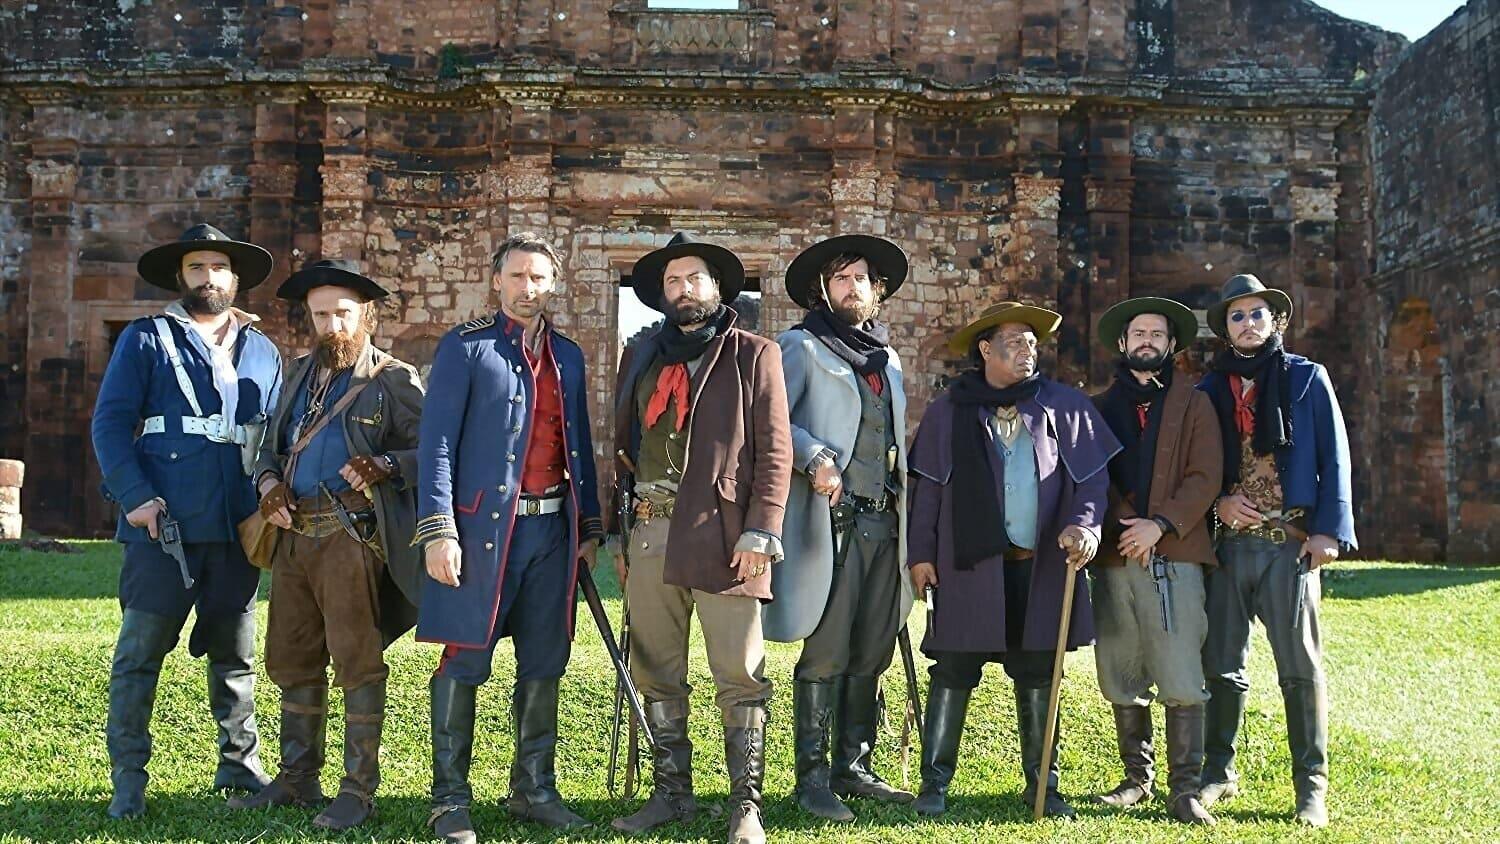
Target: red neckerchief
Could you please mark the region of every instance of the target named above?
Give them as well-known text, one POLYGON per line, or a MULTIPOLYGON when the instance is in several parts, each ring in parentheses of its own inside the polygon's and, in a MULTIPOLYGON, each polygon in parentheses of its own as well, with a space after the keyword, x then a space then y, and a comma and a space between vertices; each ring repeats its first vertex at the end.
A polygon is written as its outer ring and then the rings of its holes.
POLYGON ((1235 421, 1237 430, 1242 437, 1251 434, 1254 429, 1254 404, 1259 385, 1253 385, 1247 392, 1243 388, 1243 381, 1240 375, 1232 374, 1228 377, 1230 386, 1235 403, 1235 421))
POLYGON ((676 399, 675 430, 680 432, 684 426, 689 408, 689 386, 690 380, 686 363, 677 363, 665 366, 659 375, 654 392, 648 402, 645 419, 646 427, 653 427, 666 410, 670 399, 676 399))

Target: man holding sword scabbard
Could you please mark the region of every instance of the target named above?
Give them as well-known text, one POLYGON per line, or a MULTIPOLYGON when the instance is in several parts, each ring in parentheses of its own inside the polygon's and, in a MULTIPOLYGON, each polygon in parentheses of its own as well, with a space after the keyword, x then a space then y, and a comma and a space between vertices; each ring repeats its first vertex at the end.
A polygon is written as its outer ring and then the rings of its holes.
POLYGON ((1097 628, 1096 659, 1100 689, 1112 705, 1124 780, 1094 801, 1121 809, 1150 800, 1156 774, 1149 703, 1158 696, 1165 707, 1170 816, 1185 823, 1210 824, 1215 820, 1199 803, 1198 788, 1203 756, 1204 679, 1200 654, 1209 628, 1204 608, 1204 570, 1217 565, 1205 517, 1220 487, 1223 457, 1219 428, 1211 403, 1175 370, 1175 356, 1197 337, 1197 321, 1190 309, 1168 298, 1139 297, 1114 305, 1101 317, 1096 337, 1119 356, 1113 382, 1093 401, 1124 449, 1110 461, 1109 506, 1100 556, 1093 570, 1093 603, 1097 628))
POLYGON ((437 348, 420 430, 418 516, 414 543, 424 546, 426 574, 417 627, 417 639, 446 645, 431 684, 433 772, 431 824, 438 839, 459 844, 476 841, 469 810, 472 795, 469 783, 477 687, 489 679, 494 648, 504 636, 514 640, 517 667, 512 706, 515 748, 506 809, 515 817, 560 830, 590 825, 562 802, 555 775, 560 680, 571 654, 576 587, 585 576, 602 532, 588 413, 584 352, 575 342, 556 331, 545 316, 547 303, 560 286, 561 259, 549 243, 533 233, 517 233, 501 244, 491 263, 502 307, 496 316, 475 319, 447 333, 437 348))
POLYGON ((633 468, 637 523, 630 537, 631 570, 618 569, 633 614, 630 672, 649 704, 646 715, 653 737, 653 793, 637 812, 611 822, 616 830, 636 834, 694 817, 698 810, 692 779, 692 743, 689 738, 688 629, 695 610, 701 626, 723 725, 725 759, 730 781, 728 836, 729 844, 764 844, 761 814, 767 705, 773 689, 766 677, 760 603, 771 598, 771 565, 782 557, 781 532, 792 454, 779 347, 757 335, 735 327, 736 315, 729 306, 745 283, 744 266, 731 250, 677 233, 668 244, 643 256, 632 268, 632 285, 640 302, 665 314, 664 327, 641 342, 623 367, 615 407, 615 449, 629 458, 620 467, 633 468))
POLYGON ((851 233, 814 244, 792 260, 785 277, 789 296, 808 311, 801 323, 779 336, 790 411, 794 471, 783 531, 787 560, 774 570, 774 600, 761 608, 768 640, 805 642, 794 675, 796 794, 801 809, 826 820, 849 823, 855 816, 841 798, 860 797, 884 802, 909 803, 915 795, 889 785, 874 770, 880 679, 888 666, 912 602, 911 584, 905 576, 906 400, 900 360, 890 345, 889 328, 877 318, 881 303, 898 290, 908 274, 908 260, 898 245, 879 237, 851 233))

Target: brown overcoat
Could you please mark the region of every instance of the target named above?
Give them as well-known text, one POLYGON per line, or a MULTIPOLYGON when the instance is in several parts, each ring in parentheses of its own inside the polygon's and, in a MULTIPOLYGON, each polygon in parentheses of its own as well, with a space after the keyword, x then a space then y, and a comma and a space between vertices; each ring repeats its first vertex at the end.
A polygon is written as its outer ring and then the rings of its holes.
MULTIPOLYGON (((710 343, 691 381, 687 457, 669 530, 663 579, 668 584, 710 593, 771 599, 771 571, 739 583, 729 563, 743 531, 755 530, 780 537, 792 471, 792 444, 780 348, 772 340, 732 327, 710 343)), ((657 335, 651 335, 621 362, 622 372, 615 407, 615 449, 636 461, 639 438, 634 390, 656 355, 657 335)), ((616 532, 618 515, 615 507, 603 508, 608 532, 616 532)), ((626 471, 617 458, 616 473, 626 471)))
MULTIPOLYGON (((1161 515, 1176 527, 1176 535, 1165 533, 1157 546, 1157 553, 1175 562, 1196 562, 1210 567, 1218 565, 1205 517, 1220 491, 1223 467, 1223 450, 1217 416, 1207 395, 1195 389, 1183 373, 1178 372, 1167 390, 1154 459, 1147 516, 1161 515)), ((1109 504, 1101 547, 1095 564, 1118 566, 1126 562, 1118 550, 1118 541, 1123 529, 1120 519, 1141 516, 1132 502, 1124 498, 1112 482, 1109 492, 1109 504)), ((1096 404, 1102 400, 1102 393, 1094 398, 1096 404)))

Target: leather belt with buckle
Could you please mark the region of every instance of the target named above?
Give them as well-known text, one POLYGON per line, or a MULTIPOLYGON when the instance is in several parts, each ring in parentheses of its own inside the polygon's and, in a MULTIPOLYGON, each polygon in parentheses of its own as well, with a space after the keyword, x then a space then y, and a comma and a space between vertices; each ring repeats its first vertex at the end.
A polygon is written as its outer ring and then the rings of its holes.
POLYGON ((522 496, 519 502, 517 516, 524 517, 558 513, 562 510, 564 497, 560 496, 545 498, 537 498, 522 496))
POLYGON ((1308 534, 1302 525, 1305 520, 1305 511, 1301 509, 1291 509, 1280 516, 1267 519, 1257 526, 1240 529, 1231 528, 1227 531, 1230 536, 1245 536, 1263 539, 1278 545, 1291 540, 1301 542, 1308 538, 1308 534))
POLYGON ((887 494, 883 499, 873 499, 851 494, 847 494, 844 498, 853 508, 855 513, 876 513, 894 511, 896 504, 896 499, 894 495, 887 494))
POLYGON ((635 515, 638 521, 644 523, 656 518, 671 519, 675 510, 675 499, 670 499, 659 501, 654 501, 646 499, 639 499, 635 505, 635 515))

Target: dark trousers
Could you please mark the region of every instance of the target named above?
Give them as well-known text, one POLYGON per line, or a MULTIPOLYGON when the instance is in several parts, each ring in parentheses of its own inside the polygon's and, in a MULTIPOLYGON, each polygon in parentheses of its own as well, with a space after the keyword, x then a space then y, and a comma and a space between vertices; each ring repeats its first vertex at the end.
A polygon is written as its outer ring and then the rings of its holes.
POLYGON ((1301 542, 1292 539, 1280 544, 1251 536, 1232 536, 1218 544, 1219 567, 1206 574, 1208 633, 1203 649, 1203 670, 1210 685, 1221 683, 1243 693, 1250 687, 1246 666, 1249 654, 1252 619, 1260 619, 1273 654, 1280 683, 1323 684, 1319 622, 1320 574, 1315 571, 1308 576, 1304 613, 1300 626, 1294 626, 1297 557, 1301 542))
POLYGON ((899 562, 897 515, 889 512, 857 515, 851 535, 842 539, 851 544, 842 565, 836 559, 829 599, 819 626, 805 641, 795 672, 795 679, 804 682, 829 682, 844 676, 880 677, 892 662, 895 639, 900 627, 901 579, 908 575, 899 562))
POLYGON ((188 569, 195 582, 192 588, 185 588, 178 563, 154 542, 124 542, 124 562, 120 573, 119 598, 121 608, 146 612, 183 622, 195 606, 200 617, 240 615, 252 611, 258 587, 260 570, 249 564, 239 543, 195 543, 183 545, 188 569))
POLYGON ((512 530, 502 585, 501 599, 488 648, 446 647, 436 675, 470 686, 482 685, 491 676, 493 653, 500 639, 509 635, 514 641, 517 664, 516 682, 561 678, 571 654, 571 637, 566 621, 570 603, 575 599, 571 587, 570 533, 565 513, 518 517, 512 530))
POLYGON ((1029 596, 1032 560, 1005 562, 1005 600, 1007 650, 1003 652, 975 652, 929 651, 928 655, 935 660, 929 671, 932 685, 955 689, 974 689, 979 685, 984 665, 991 662, 1001 662, 1006 673, 1019 689, 1050 687, 1055 654, 1051 651, 1029 651, 1021 649, 1029 596))

